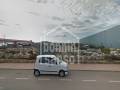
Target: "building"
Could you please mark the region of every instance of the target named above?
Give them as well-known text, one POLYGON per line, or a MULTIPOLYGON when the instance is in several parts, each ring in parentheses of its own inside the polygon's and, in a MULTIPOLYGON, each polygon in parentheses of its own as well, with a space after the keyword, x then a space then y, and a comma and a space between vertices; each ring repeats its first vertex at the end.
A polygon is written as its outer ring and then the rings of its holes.
POLYGON ((13 48, 18 47, 16 48, 21 47, 26 47, 27 45, 27 47, 32 45, 34 43, 31 41, 23 40, 9 39, 0 38, 0 45, 1 49, 3 47, 13 48))
POLYGON ((84 38, 80 40, 80 42, 85 44, 92 45, 97 47, 101 47, 102 45, 102 47, 111 48, 120 48, 120 25, 119 25, 117 26, 116 26, 112 28, 101 32, 90 36, 84 38))

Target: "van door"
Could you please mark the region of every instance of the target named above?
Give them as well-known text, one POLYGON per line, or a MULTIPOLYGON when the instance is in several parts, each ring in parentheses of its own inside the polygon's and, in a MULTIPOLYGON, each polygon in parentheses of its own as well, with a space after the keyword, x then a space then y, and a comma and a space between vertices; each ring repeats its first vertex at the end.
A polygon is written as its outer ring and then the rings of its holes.
POLYGON ((47 66, 49 66, 47 57, 41 57, 39 60, 39 69, 41 73, 46 74, 48 71, 49 67, 47 66))
POLYGON ((54 59, 56 58, 53 58, 49 59, 49 67, 48 65, 49 69, 50 73, 51 71, 51 74, 57 74, 58 70, 58 65, 57 60, 54 59))

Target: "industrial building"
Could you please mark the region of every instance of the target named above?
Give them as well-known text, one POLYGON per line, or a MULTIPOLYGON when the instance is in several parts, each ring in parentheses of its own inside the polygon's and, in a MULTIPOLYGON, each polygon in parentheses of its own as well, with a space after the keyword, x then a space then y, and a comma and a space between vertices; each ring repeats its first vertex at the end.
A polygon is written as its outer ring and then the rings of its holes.
POLYGON ((84 38, 80 40, 80 42, 85 44, 92 45, 97 47, 101 47, 102 46, 108 48, 120 48, 120 25, 119 25, 117 26, 116 26, 112 28, 98 33, 84 38))

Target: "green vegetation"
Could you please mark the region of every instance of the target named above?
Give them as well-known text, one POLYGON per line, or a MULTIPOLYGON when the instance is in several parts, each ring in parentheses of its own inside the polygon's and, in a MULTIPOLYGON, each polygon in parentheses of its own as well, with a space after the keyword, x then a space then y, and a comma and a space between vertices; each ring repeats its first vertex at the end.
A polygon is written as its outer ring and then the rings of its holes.
POLYGON ((103 48, 101 49, 102 53, 106 54, 110 54, 110 48, 103 48))

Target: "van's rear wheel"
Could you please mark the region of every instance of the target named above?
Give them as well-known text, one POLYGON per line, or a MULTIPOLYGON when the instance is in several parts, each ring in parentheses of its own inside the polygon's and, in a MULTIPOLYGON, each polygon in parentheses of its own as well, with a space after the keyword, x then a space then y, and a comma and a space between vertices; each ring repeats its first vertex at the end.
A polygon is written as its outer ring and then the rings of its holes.
POLYGON ((34 75, 37 76, 35 77, 40 76, 40 71, 38 70, 34 70, 34 75))
POLYGON ((65 75, 65 71, 61 70, 59 73, 60 78, 61 77, 64 77, 65 75))

